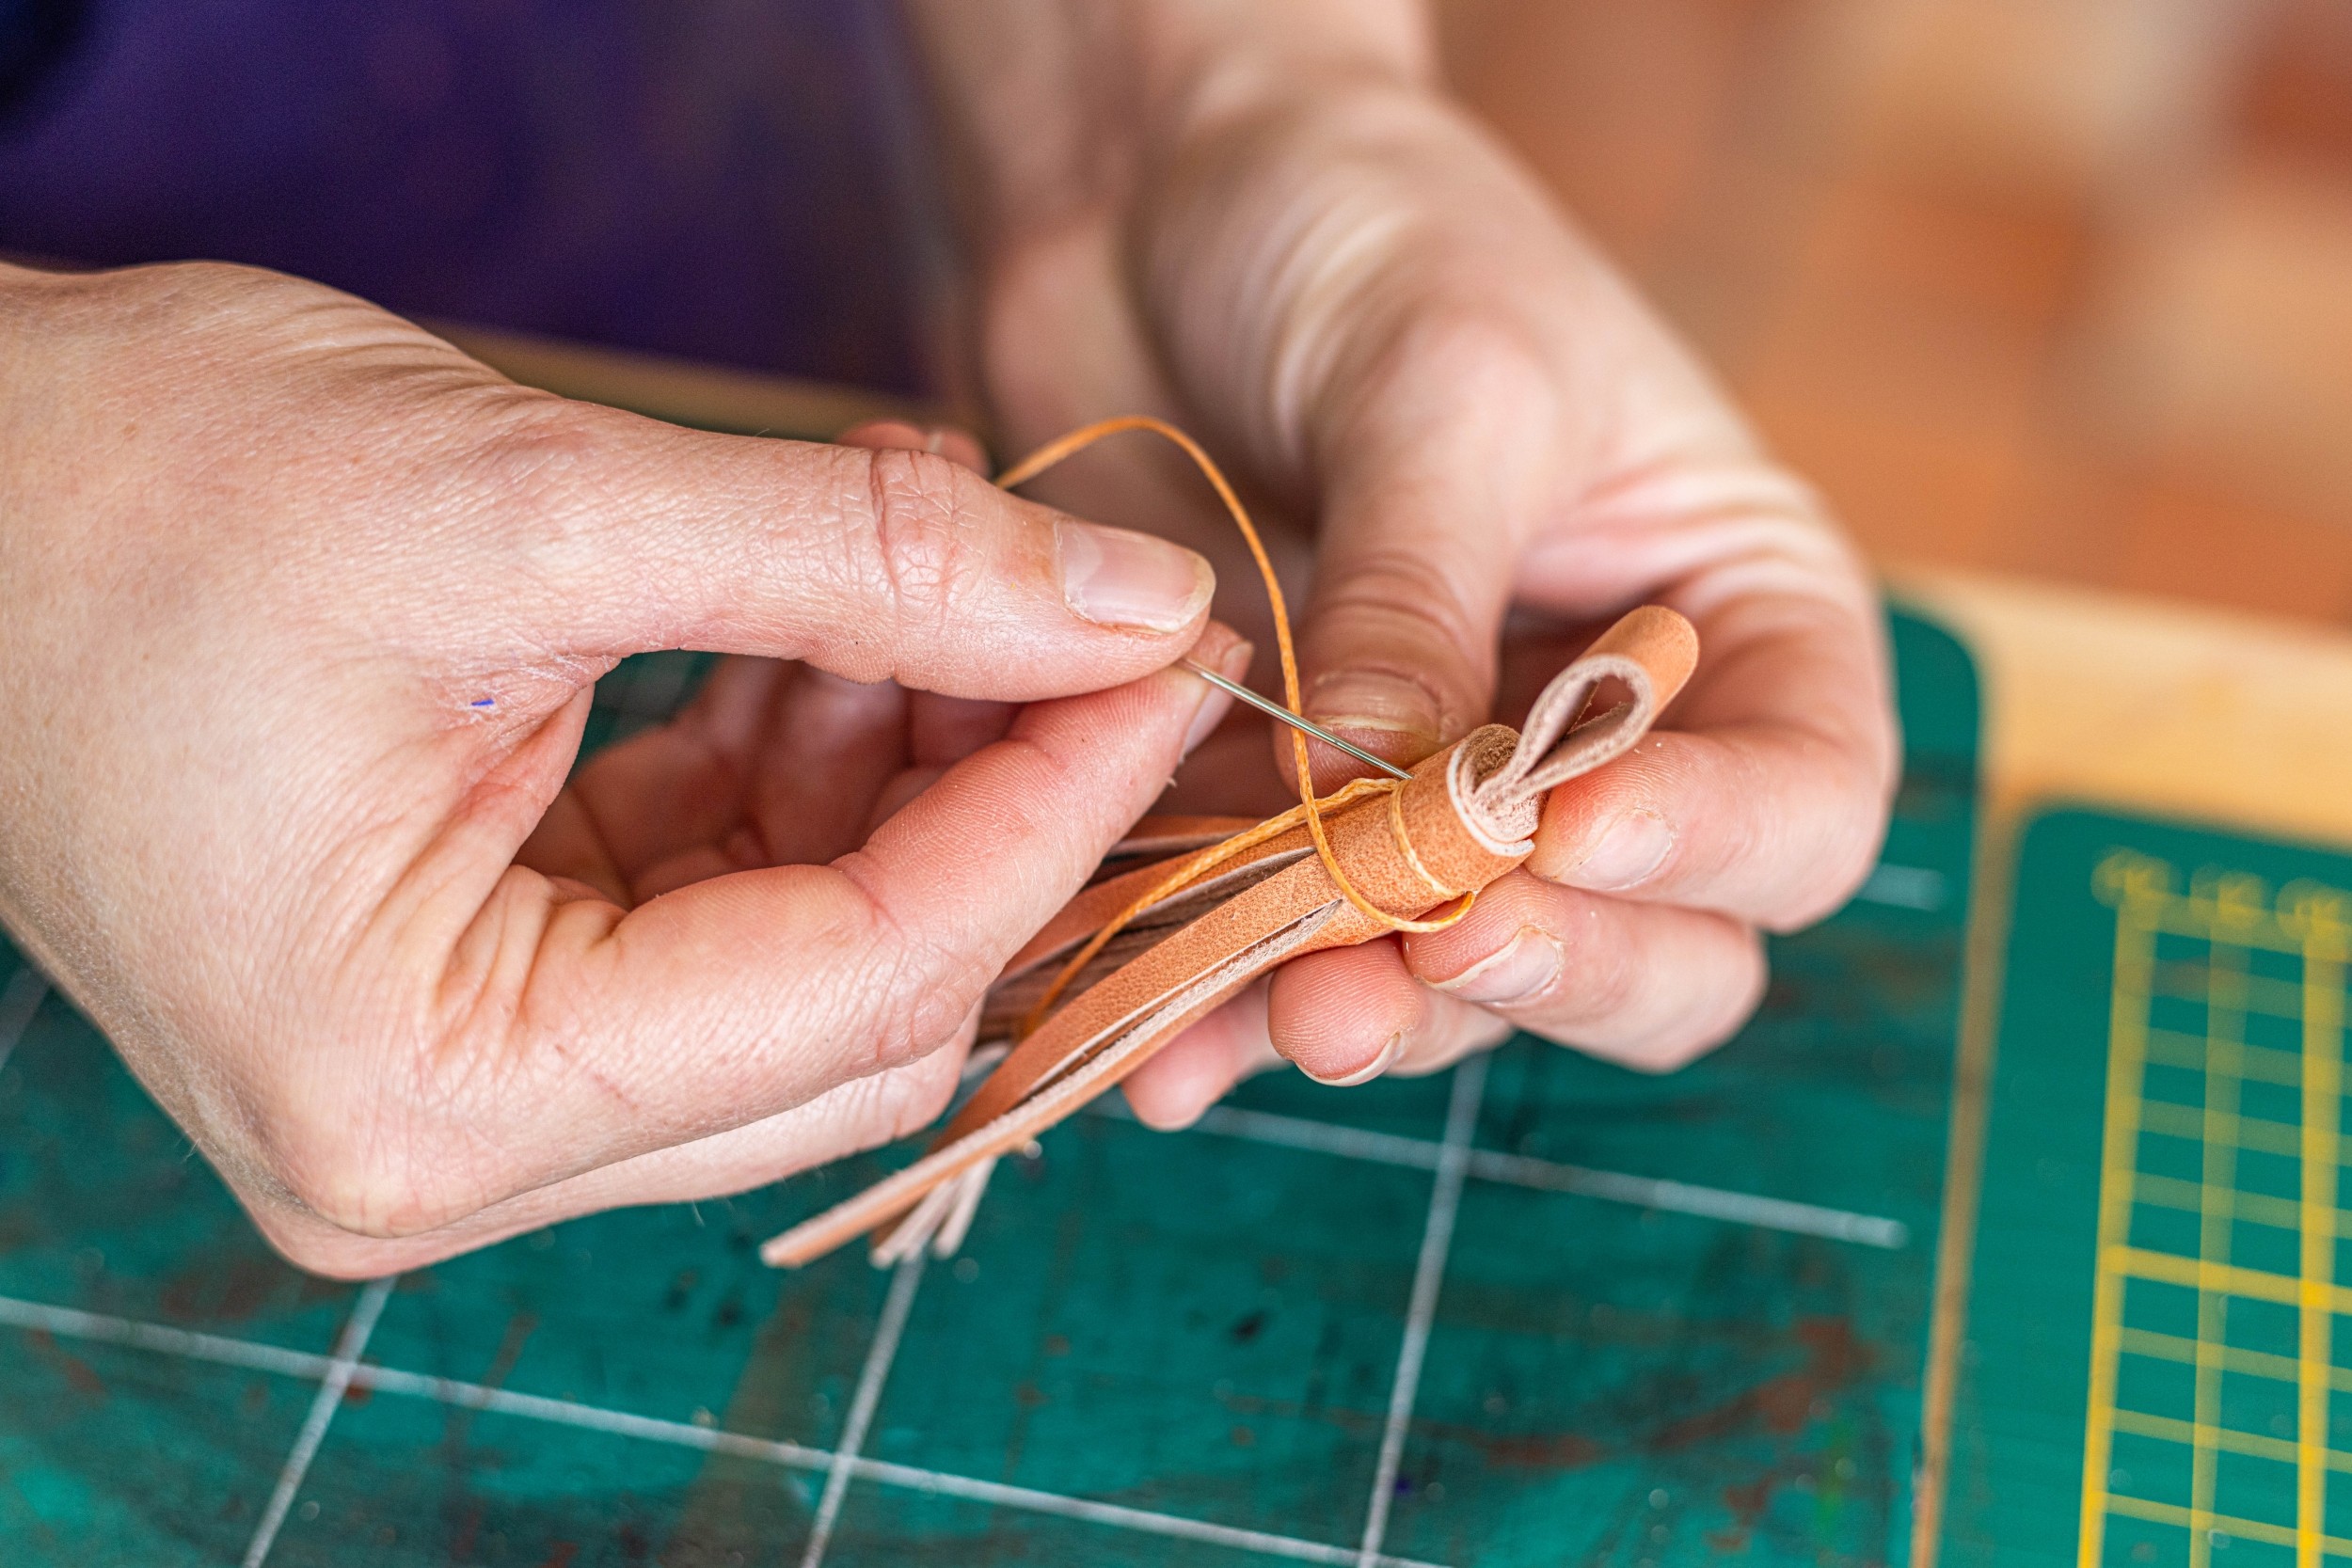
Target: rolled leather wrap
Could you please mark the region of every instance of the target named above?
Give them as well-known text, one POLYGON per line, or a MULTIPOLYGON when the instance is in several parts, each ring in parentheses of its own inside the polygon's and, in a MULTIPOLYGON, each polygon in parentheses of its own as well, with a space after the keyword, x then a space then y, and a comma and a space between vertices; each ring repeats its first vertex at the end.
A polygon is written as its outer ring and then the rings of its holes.
MULTIPOLYGON (((874 1256, 885 1262, 938 1239, 944 1251, 956 1245, 996 1156, 1020 1148, 1141 1066, 1161 1046, 1282 961, 1316 951, 1359 943, 1391 930, 1343 896, 1301 826, 1243 852, 1154 908, 1201 910, 1073 996, 1015 1048, 940 1132, 923 1159, 767 1243, 761 1255, 770 1263, 796 1267, 879 1226, 874 1256)), ((1678 613, 1652 605, 1628 614, 1549 685, 1531 710, 1525 734, 1497 724, 1482 727, 1414 767, 1408 783, 1326 815, 1327 837, 1350 883, 1370 903, 1403 919, 1419 919, 1503 876, 1530 854, 1546 790, 1619 757, 1638 742, 1695 666, 1696 634, 1678 613), (1581 723, 1587 706, 1613 680, 1625 701, 1581 723)), ((1180 855, 1100 881, 1081 894, 1013 958, 996 983, 1002 989, 1063 958, 1163 878, 1180 855)), ((1153 848, 1248 825, 1162 818, 1143 839, 1153 848)))

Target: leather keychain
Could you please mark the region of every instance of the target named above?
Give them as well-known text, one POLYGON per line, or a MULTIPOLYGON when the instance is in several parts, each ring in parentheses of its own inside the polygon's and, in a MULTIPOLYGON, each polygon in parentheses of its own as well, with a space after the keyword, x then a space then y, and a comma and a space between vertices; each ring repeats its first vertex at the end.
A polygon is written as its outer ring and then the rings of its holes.
MULTIPOLYGON (((1117 1084, 1185 1029, 1285 960, 1404 930, 1435 930, 1461 917, 1478 893, 1529 856, 1547 791, 1621 756, 1639 741, 1695 668, 1698 640, 1689 622, 1671 609, 1645 605, 1619 620, 1542 690, 1521 732, 1487 724, 1413 767, 1408 780, 1360 779, 1321 799, 1313 796, 1304 736, 1292 733, 1302 804, 1272 819, 1145 817, 1105 862, 1105 875, 1073 898, 1006 966, 984 1002, 980 1040, 1011 1035, 1014 1047, 914 1164, 765 1243, 760 1256, 772 1265, 800 1266, 870 1230, 874 1263, 885 1267, 928 1245, 943 1257, 959 1247, 995 1164, 1117 1084), (1622 700, 1589 717, 1595 698, 1613 689, 1622 700)), ((1010 488, 1103 435, 1150 428, 1184 446, 1216 488, 1249 544, 1268 587, 1289 710, 1300 707, 1295 656, 1280 589, 1248 515, 1212 461, 1184 433, 1146 417, 1126 417, 1072 433, 1011 469, 999 483, 1010 488)))

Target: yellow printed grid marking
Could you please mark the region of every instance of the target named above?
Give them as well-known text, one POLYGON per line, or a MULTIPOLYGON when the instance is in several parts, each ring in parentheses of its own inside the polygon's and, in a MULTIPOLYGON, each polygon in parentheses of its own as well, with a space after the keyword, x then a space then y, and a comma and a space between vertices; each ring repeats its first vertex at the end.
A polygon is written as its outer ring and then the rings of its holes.
POLYGON ((2352 1454, 2329 1448, 2330 1395, 2352 1392, 2352 1369, 2333 1364, 2337 1321, 2352 1318, 2352 1291, 2335 1277, 2338 1238, 2352 1238, 2352 1214, 2339 1210, 2346 971, 2352 964, 2352 895, 2299 882, 2276 895, 2246 875, 2202 872, 2182 892, 2171 865, 2122 851, 2101 864, 2093 885, 2116 913, 2078 1562, 2100 1568, 2113 1519, 2170 1528, 2190 1568, 2215 1568, 2215 1549, 2236 1540, 2294 1548, 2297 1568, 2352 1560, 2352 1533, 2329 1534, 2328 1475, 2352 1473, 2352 1454), (2275 1331, 2292 1314, 2294 1354, 2237 1342, 2275 1331), (2194 1293, 2193 1333, 2180 1319, 2185 1291, 2194 1293), (2119 1465, 2117 1436, 2123 1436, 2137 1470, 2119 1465), (2291 1408, 2254 1418, 2292 1391, 2291 1408))

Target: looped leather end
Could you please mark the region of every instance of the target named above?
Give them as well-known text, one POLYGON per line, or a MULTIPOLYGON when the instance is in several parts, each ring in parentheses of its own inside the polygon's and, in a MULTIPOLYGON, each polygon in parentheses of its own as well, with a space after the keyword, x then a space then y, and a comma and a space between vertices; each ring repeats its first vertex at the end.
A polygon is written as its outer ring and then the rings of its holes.
POLYGON ((1450 816, 1456 829, 1490 855, 1517 859, 1531 852, 1533 836, 1540 820, 1540 796, 1533 792, 1507 793, 1494 788, 1494 782, 1524 748, 1519 734, 1498 723, 1475 730, 1457 743, 1447 759, 1445 774, 1450 816))
POLYGON ((1665 607, 1651 605, 1628 613, 1547 686, 1532 706, 1526 726, 1507 758, 1460 795, 1463 818, 1495 839, 1531 835, 1543 795, 1554 786, 1612 762, 1638 742, 1677 693, 1695 667, 1699 648, 1695 630, 1682 615, 1665 607), (1579 722, 1596 696, 1612 680, 1622 686, 1629 696, 1603 713, 1579 722))

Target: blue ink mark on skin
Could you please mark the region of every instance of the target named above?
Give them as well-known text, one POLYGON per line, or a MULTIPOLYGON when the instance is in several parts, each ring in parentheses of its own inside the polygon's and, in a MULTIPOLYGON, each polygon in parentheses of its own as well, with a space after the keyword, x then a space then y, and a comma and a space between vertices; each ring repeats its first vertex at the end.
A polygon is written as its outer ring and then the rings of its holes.
POLYGON ((492 706, 494 703, 494 699, 486 698, 475 700, 470 705, 475 708, 485 708, 492 706))

